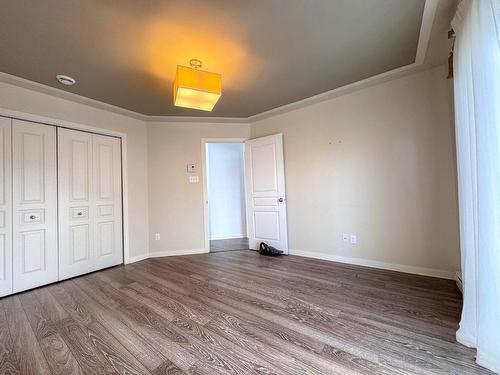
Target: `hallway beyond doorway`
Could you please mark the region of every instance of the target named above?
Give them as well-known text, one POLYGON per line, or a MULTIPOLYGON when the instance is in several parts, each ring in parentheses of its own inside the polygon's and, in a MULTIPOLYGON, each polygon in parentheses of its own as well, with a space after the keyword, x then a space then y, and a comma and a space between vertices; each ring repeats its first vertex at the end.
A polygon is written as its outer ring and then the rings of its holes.
POLYGON ((248 238, 233 238, 235 239, 212 240, 210 242, 210 252, 212 253, 225 251, 240 250, 248 250, 249 248, 248 242, 248 238))

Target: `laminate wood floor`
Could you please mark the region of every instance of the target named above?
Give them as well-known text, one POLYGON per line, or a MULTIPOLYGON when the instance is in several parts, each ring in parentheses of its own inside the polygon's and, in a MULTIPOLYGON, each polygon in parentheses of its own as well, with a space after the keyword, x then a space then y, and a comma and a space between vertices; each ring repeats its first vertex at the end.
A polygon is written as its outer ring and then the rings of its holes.
POLYGON ((210 253, 217 252, 225 251, 244 250, 249 250, 249 243, 248 238, 233 238, 235 239, 212 240, 210 242, 210 253))
POLYGON ((251 250, 151 259, 129 265, 116 267, 5 298, 0 300, 0 374, 20 373, 25 374, 295 374, 488 374, 474 363, 474 351, 456 343, 454 335, 460 315, 461 297, 452 281, 404 274, 291 256, 273 258, 260 256, 251 250))

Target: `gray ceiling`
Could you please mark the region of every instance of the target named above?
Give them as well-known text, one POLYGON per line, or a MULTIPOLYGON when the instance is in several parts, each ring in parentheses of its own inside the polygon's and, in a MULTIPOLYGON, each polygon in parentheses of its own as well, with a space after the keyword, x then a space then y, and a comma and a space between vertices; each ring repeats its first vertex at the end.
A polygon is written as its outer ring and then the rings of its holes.
POLYGON ((0 71, 148 115, 247 117, 414 62, 425 0, 184 0, 180 1, 110 0, 0 0, 0 71), (223 74, 223 95, 211 113, 174 107, 172 103, 172 84, 177 64, 187 65, 190 58, 202 59, 205 69, 223 74), (55 81, 55 74, 67 74, 76 78, 77 84, 67 89, 55 81))

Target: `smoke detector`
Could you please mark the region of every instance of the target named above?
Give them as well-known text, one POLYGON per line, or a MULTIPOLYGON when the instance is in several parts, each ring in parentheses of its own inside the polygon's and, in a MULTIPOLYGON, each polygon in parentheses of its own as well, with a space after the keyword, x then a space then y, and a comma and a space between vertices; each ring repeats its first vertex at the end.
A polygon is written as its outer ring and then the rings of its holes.
POLYGON ((60 74, 56 76, 57 81, 62 84, 65 85, 70 86, 75 84, 76 82, 76 80, 69 76, 60 74))

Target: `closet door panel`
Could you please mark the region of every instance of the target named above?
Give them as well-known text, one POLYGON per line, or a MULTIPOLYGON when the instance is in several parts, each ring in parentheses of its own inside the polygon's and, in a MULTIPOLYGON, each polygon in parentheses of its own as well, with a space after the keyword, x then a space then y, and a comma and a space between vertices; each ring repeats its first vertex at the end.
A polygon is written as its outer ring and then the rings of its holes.
POLYGON ((13 291, 17 292, 53 282, 58 280, 57 218, 56 132, 55 127, 17 120, 13 120, 13 174, 13 250, 13 291))
POLYGON ((78 275, 90 272, 95 269, 94 251, 92 238, 94 234, 93 225, 93 208, 92 185, 93 181, 92 172, 93 167, 92 152, 92 135, 88 133, 59 128, 58 133, 59 157, 58 163, 59 177, 59 243, 60 247, 59 268, 59 276, 61 280, 78 275))
POLYGON ((121 147, 120 140, 113 137, 93 135, 94 172, 95 209, 94 213, 95 231, 96 269, 104 268, 119 264, 123 262, 122 240, 122 206, 121 177, 121 147))
POLYGON ((11 222, 12 216, 11 175, 11 119, 0 117, 0 297, 7 295, 12 293, 12 226, 11 222))

